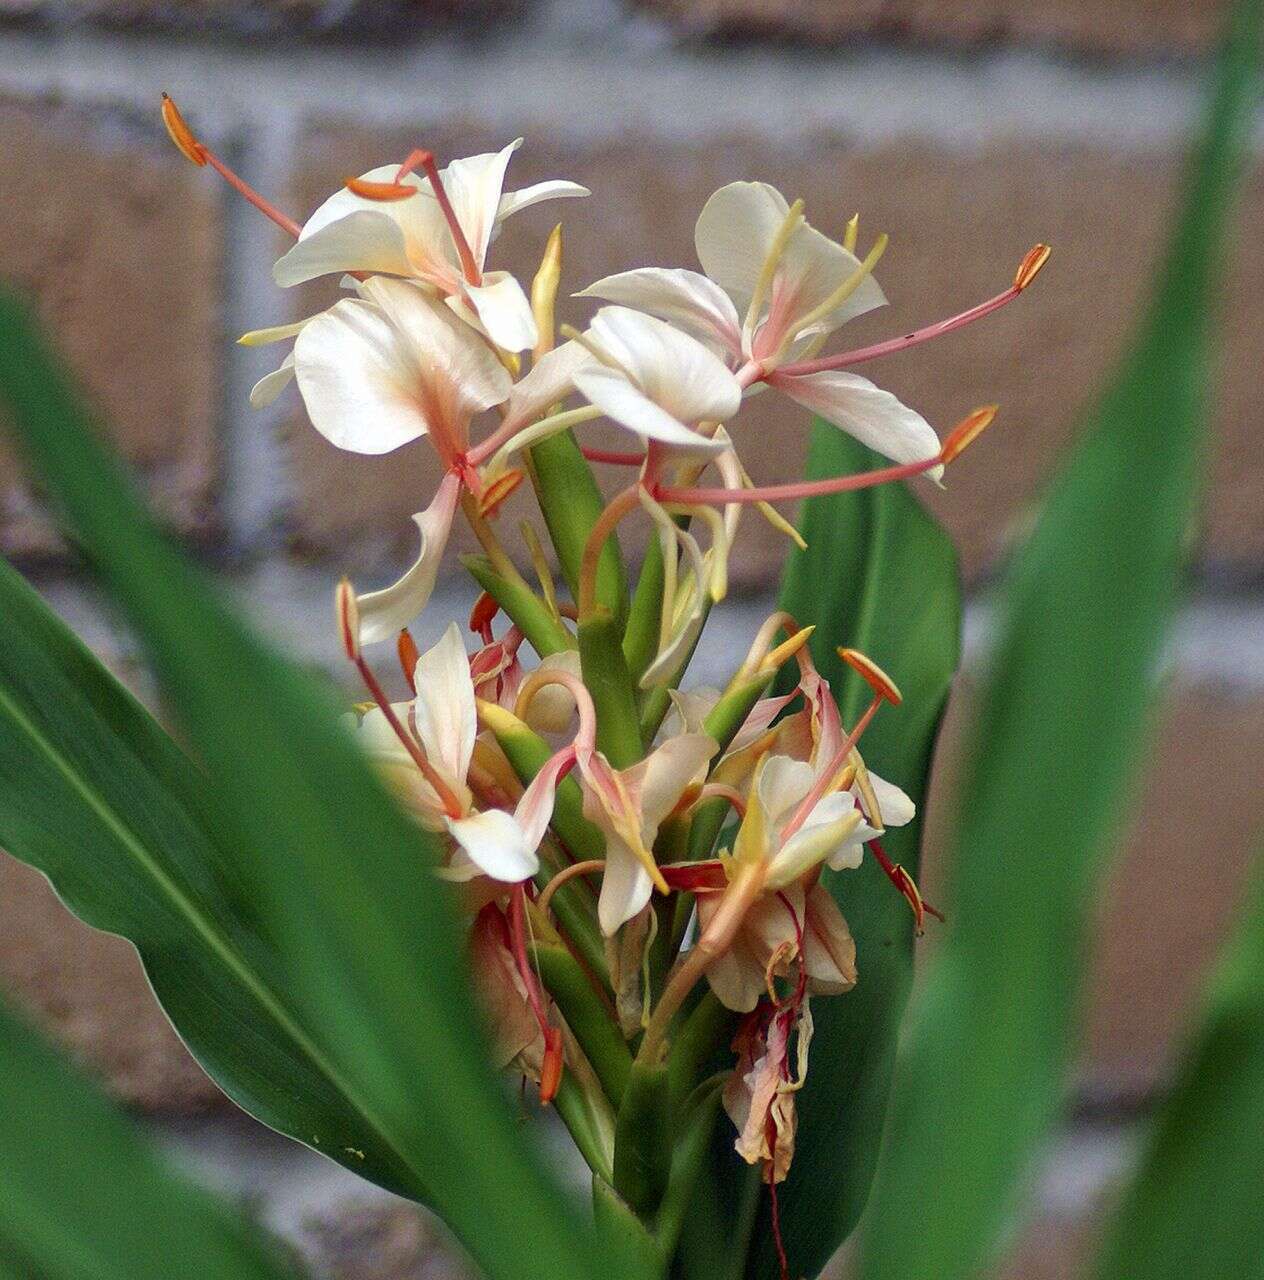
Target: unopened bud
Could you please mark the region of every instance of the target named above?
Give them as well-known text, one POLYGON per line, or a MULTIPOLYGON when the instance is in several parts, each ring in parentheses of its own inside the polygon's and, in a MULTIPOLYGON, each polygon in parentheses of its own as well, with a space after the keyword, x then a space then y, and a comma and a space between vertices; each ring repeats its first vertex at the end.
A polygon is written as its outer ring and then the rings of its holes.
POLYGON ((360 623, 357 597, 349 580, 345 576, 338 584, 335 594, 335 607, 337 623, 342 644, 349 659, 355 663, 360 657, 360 623))
POLYGON ((940 463, 947 464, 956 459, 993 421, 998 411, 998 405, 988 405, 975 410, 953 428, 945 439, 940 452, 940 463))
POLYGON ((1021 291, 1027 288, 1034 280, 1049 258, 1051 253, 1051 247, 1042 243, 1034 246, 1025 256, 1018 268, 1013 283, 1013 287, 1021 291))
POLYGON ((855 649, 840 647, 836 650, 839 658, 859 674, 877 695, 893 705, 899 705, 902 700, 902 695, 892 679, 867 656, 855 649))
POLYGON ((161 112, 164 124, 173 142, 186 158, 199 167, 204 166, 207 160, 202 147, 182 116, 174 102, 165 91, 162 95, 161 112))
POLYGON ((548 239, 540 266, 533 280, 531 290, 531 305, 538 335, 534 353, 537 358, 553 348, 554 343, 555 305, 561 277, 562 245, 562 227, 560 223, 555 226, 548 239))
POLYGON ((797 655, 808 642, 816 628, 814 623, 799 630, 766 654, 760 665, 760 670, 765 673, 779 669, 781 665, 797 655))

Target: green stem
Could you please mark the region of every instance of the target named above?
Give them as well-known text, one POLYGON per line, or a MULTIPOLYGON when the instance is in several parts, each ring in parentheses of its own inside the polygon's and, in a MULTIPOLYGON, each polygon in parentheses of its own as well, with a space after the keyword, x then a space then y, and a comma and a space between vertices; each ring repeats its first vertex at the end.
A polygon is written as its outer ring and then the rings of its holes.
POLYGON ((614 1188, 642 1219, 656 1210, 666 1190, 670 1172, 673 1141, 667 1068, 665 1064, 638 1061, 633 1064, 616 1121, 614 1167, 614 1188))
POLYGON ((593 1181, 593 1203, 594 1219, 599 1232, 617 1246, 625 1248, 638 1265, 634 1273, 657 1277, 665 1272, 668 1259, 655 1237, 627 1202, 613 1187, 610 1180, 595 1175, 593 1181))
POLYGON ((720 1106, 722 1077, 704 1083, 682 1108, 683 1118, 679 1125, 679 1135, 675 1144, 667 1188, 655 1219, 654 1235, 663 1254, 670 1258, 675 1251, 698 1180, 709 1152, 715 1122, 720 1106))
POLYGON ((657 653, 659 641, 664 581, 664 566, 662 548, 658 538, 654 536, 647 546, 630 607, 622 646, 633 683, 637 685, 657 653))
POLYGON ((627 768, 642 758, 643 748, 634 690, 620 641, 620 628, 614 617, 599 604, 596 611, 578 623, 578 638, 583 680, 592 697, 597 715, 597 743, 615 769, 627 768))
POLYGON ((574 639, 566 628, 553 614, 546 603, 532 592, 520 577, 515 581, 498 574, 487 557, 476 555, 462 556, 462 563, 484 590, 493 597, 504 612, 519 628, 541 657, 575 648, 574 639))
POLYGON ((613 1177, 614 1117, 604 1102, 591 1096, 575 1078, 572 1072, 565 1070, 552 1104, 571 1135, 580 1153, 596 1177, 608 1180, 613 1177))
POLYGON ((678 1103, 694 1089, 711 1060, 731 1039, 735 1015, 722 1004, 708 988, 704 992, 674 1038, 668 1060, 669 1081, 672 1098, 678 1103))

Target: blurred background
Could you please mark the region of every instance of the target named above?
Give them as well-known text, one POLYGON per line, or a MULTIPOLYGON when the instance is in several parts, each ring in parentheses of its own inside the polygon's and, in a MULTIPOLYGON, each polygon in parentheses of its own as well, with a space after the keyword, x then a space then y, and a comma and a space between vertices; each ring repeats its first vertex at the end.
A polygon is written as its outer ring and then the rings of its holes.
MULTIPOLYGON (((1029 295, 983 324, 865 370, 945 429, 978 403, 1001 402, 997 426, 926 499, 958 540, 968 589, 967 658, 946 729, 935 794, 951 785, 970 677, 990 633, 989 587, 1086 400, 1118 352, 1158 251, 1220 6, 1207 0, 444 0, 0 0, 0 273, 26 289, 159 509, 190 547, 289 650, 340 679, 330 623, 330 586, 345 571, 363 588, 389 581, 412 554, 410 513, 426 503, 437 474, 425 442, 377 460, 337 453, 307 425, 293 390, 263 413, 248 408, 247 390, 284 352, 234 346, 240 332, 305 316, 331 297, 325 285, 278 291, 269 268, 284 246, 277 229, 171 148, 158 119, 159 92, 170 90, 199 134, 259 189, 301 220, 346 177, 428 145, 444 159, 528 139, 511 167, 510 188, 551 176, 580 180, 594 196, 516 217, 493 250, 496 265, 530 277, 555 216, 566 222, 564 291, 632 265, 693 265, 692 224, 707 194, 725 181, 762 178, 807 201, 808 218, 833 235, 859 210, 862 245, 882 230, 893 238, 878 273, 892 306, 853 325, 847 345, 907 331, 999 292, 1031 243, 1052 242, 1055 258, 1029 295)), ((1142 1117, 1163 1086, 1185 1005, 1232 912, 1251 843, 1264 822, 1264 393, 1258 367, 1264 319, 1264 185, 1257 167, 1247 185, 1238 247, 1221 301, 1225 328, 1207 497, 1153 754, 1100 916, 1077 1078, 1004 1274, 1031 1280, 1072 1275, 1142 1117)), ((334 1277, 397 1280, 455 1272, 438 1236, 409 1210, 235 1116, 162 1021, 128 947, 73 922, 37 875, 0 855, 0 981, 184 1158, 246 1195, 334 1277)), ((104 613, 6 446, 0 450, 0 545, 115 668, 144 688, 129 639, 104 613)), ((735 550, 733 599, 714 616, 696 678, 722 681, 772 599, 784 541, 751 517, 735 550)), ((760 482, 797 476, 808 432, 799 411, 766 396, 743 412, 743 457, 760 482)), ((473 600, 454 561, 418 637, 429 639, 473 600)), ((944 813, 932 800, 925 892, 937 900, 944 813)))

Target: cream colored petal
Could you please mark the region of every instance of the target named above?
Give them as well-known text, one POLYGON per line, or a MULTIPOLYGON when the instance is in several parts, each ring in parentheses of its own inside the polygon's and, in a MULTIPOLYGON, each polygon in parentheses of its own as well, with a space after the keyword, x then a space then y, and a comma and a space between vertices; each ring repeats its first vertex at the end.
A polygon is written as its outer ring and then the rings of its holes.
MULTIPOLYGON (((732 946, 707 967, 706 977, 716 998, 727 1008, 735 1012, 748 1012, 754 1009, 766 989, 763 963, 747 944, 740 930, 732 946)), ((697 902, 699 931, 704 930, 719 902, 721 894, 699 894, 697 902)))
POLYGON ((598 916, 601 929, 606 936, 613 936, 620 926, 643 909, 651 897, 653 886, 648 872, 625 842, 614 833, 606 830, 606 860, 598 904, 598 916))
POLYGON ((415 358, 401 334, 379 308, 359 300, 345 299, 311 321, 297 337, 294 350, 295 374, 307 411, 315 428, 337 447, 363 454, 385 454, 426 434, 429 427, 416 399, 418 376, 415 358))
POLYGON ((720 699, 721 691, 717 688, 703 686, 685 691, 669 688, 668 695, 671 701, 671 708, 664 720, 660 732, 664 740, 685 733, 701 733, 704 720, 720 699))
POLYGON ((846 922, 828 889, 819 883, 808 892, 804 927, 803 962, 810 984, 810 989, 821 994, 835 994, 848 990, 857 983, 856 947, 846 922))
POLYGON ((363 272, 408 275, 413 269, 404 234, 398 222, 383 211, 387 206, 383 204, 353 211, 301 238, 273 266, 273 278, 280 287, 291 287, 330 273, 363 272))
POLYGON ((658 503, 642 491, 641 501, 644 508, 659 527, 665 548, 664 554, 671 554, 669 539, 678 542, 690 561, 691 571, 668 606, 672 610, 668 637, 640 679, 640 688, 647 689, 669 682, 676 676, 692 651, 707 616, 709 597, 707 591, 708 565, 695 538, 676 524, 658 503))
POLYGON ((691 783, 700 782, 704 776, 707 763, 717 751, 717 743, 709 736, 699 733, 688 733, 670 739, 654 750, 644 762, 644 771, 639 790, 639 798, 644 827, 653 833, 677 804, 691 783))
POLYGON ((523 143, 520 137, 500 151, 454 160, 441 172, 440 178, 479 267, 483 265, 500 207, 505 174, 512 155, 523 143))
POLYGON ((468 856, 484 874, 504 883, 518 883, 533 876, 539 867, 538 858, 525 833, 513 816, 503 811, 493 809, 461 819, 447 821, 448 830, 468 856))
POLYGON ((916 813, 916 806, 909 796, 898 786, 870 772, 869 779, 878 802, 884 828, 903 826, 912 820, 916 813))
POLYGON ((361 644, 367 644, 396 639, 401 629, 409 625, 423 610, 433 591, 452 524, 460 489, 459 478, 450 474, 445 477, 429 507, 412 517, 420 533, 420 550, 417 559, 401 578, 389 587, 357 597, 361 644))
POLYGON ((577 183, 565 180, 547 180, 501 196, 495 221, 496 229, 510 216, 536 204, 553 199, 586 197, 591 194, 589 189, 577 183))
POLYGON ((708 199, 698 218, 695 230, 695 244, 699 260, 706 274, 731 296, 739 313, 745 312, 753 294, 767 253, 789 210, 788 202, 775 188, 760 182, 735 182, 720 188, 708 199))
POLYGON ((521 1054, 533 1047, 542 1051, 542 1034, 528 1004, 524 987, 505 941, 506 928, 501 911, 489 905, 478 913, 470 934, 470 969, 473 987, 489 1025, 494 1056, 493 1065, 498 1068, 506 1067, 521 1054))
POLYGON ((581 368, 595 363, 593 357, 577 342, 569 341, 540 356, 534 363, 530 371, 512 387, 506 407, 506 426, 516 430, 537 420, 553 405, 565 399, 574 389, 574 375, 581 368))
POLYGON ((519 282, 507 272, 491 272, 484 274, 482 286, 465 285, 464 295, 477 316, 482 327, 493 342, 506 351, 517 352, 533 348, 537 339, 537 329, 529 302, 519 282))
MULTIPOLYGON (((355 735, 361 749, 377 757, 411 762, 411 758, 380 707, 372 707, 362 717, 356 729, 355 735)), ((408 704, 393 704, 393 709, 400 722, 406 724, 409 709, 408 704)))
MULTIPOLYGON (((934 431, 921 415, 901 403, 895 396, 862 377, 838 369, 800 376, 772 374, 771 385, 876 451, 898 463, 911 463, 935 457, 940 449, 940 442, 934 431)), ((926 472, 933 480, 942 475, 942 466, 926 472)))
POLYGON ((429 759, 452 782, 463 784, 467 775, 477 729, 475 697, 467 655, 458 625, 453 622, 438 643, 420 656, 416 667, 415 682, 417 693, 414 705, 417 731, 429 759))
POLYGON ((727 365, 703 344, 661 320, 626 307, 610 306, 601 308, 594 317, 589 330, 592 339, 609 354, 645 396, 679 424, 727 420, 739 410, 742 390, 727 365))
POLYGON ((593 297, 648 313, 661 319, 700 341, 716 354, 735 359, 741 356, 740 320, 730 298, 714 281, 699 273, 687 270, 649 267, 631 270, 600 279, 574 296, 593 297))
MULTIPOLYGON (((562 684, 547 684, 538 691, 528 705, 525 723, 538 733, 564 733, 569 727, 577 710, 573 694, 562 684)), ((580 658, 577 650, 570 649, 544 657, 539 664, 539 669, 562 671, 577 677, 581 676, 580 658)))
POLYGON ((652 439, 671 446, 674 454, 681 457, 705 458, 723 450, 725 446, 692 431, 619 373, 594 363, 579 370, 574 379, 576 388, 588 401, 617 423, 633 431, 644 440, 652 439))
POLYGON ((846 792, 831 794, 818 801, 801 827, 776 853, 769 868, 767 883, 770 889, 781 888, 793 882, 828 859, 834 869, 854 868, 860 864, 863 847, 848 838, 857 830, 858 816, 853 797, 846 792))
POLYGON ((815 772, 806 762, 779 755, 768 757, 761 770, 756 783, 758 798, 770 828, 779 828, 792 817, 793 812, 807 795, 815 779, 815 772))
POLYGON ((253 408, 262 408, 272 404, 294 378, 294 356, 291 352, 276 370, 264 376, 255 383, 249 394, 249 402, 253 408))

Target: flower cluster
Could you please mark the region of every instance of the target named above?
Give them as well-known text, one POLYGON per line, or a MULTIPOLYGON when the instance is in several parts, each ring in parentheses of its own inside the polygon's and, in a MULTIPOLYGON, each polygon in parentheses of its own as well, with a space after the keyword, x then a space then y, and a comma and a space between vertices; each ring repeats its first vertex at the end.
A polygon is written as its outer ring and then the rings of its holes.
POLYGON ((836 242, 764 182, 730 182, 705 202, 694 233, 700 270, 643 266, 593 282, 576 295, 599 302, 585 329, 554 328, 561 269, 561 228, 553 230, 531 289, 488 261, 503 221, 543 202, 589 194, 564 179, 505 191, 507 168, 519 143, 440 167, 426 150, 348 181, 300 226, 243 184, 164 101, 164 115, 175 142, 194 163, 211 165, 295 239, 273 270, 282 288, 334 275, 345 296, 306 320, 244 335, 242 343, 293 343, 250 398, 265 405, 295 383, 313 427, 341 450, 382 455, 425 437, 445 475, 414 518, 421 537, 418 558, 394 585, 360 594, 344 581, 336 594, 341 641, 372 699, 353 718, 354 731, 401 803, 443 851, 438 876, 455 885, 468 914, 470 969, 492 1025, 498 1061, 534 1078, 546 1103, 573 1087, 605 1111, 617 1110, 630 1065, 659 1066, 705 1000, 729 1009, 732 1058, 721 1092, 740 1154, 774 1184, 785 1177, 794 1151, 795 1094, 807 1071, 812 997, 843 994, 858 982, 855 948, 837 901, 847 884, 822 880, 875 856, 921 920, 926 909, 910 877, 882 853, 881 834, 915 816, 905 792, 867 769, 859 741, 874 715, 901 702, 897 687, 868 656, 839 651, 874 693, 867 711, 848 727, 805 645, 811 631, 781 612, 768 619, 725 688, 681 691, 681 680, 710 608, 725 596, 728 552, 747 504, 797 540, 775 504, 924 474, 933 481, 992 419, 992 407, 974 411, 941 441, 927 420, 850 367, 949 331, 1005 305, 1031 283, 1049 251, 1037 245, 1005 292, 957 317, 864 349, 822 355, 835 330, 886 301, 874 275, 886 238, 858 257, 856 218, 836 242), (887 457, 890 467, 813 483, 757 487, 741 462, 741 406, 759 392, 782 394, 887 457), (408 629, 427 605, 459 510, 487 553, 470 564, 482 590, 471 620, 472 654, 455 623, 431 650, 419 654, 408 629), (502 545, 496 518, 506 497, 527 479, 534 488, 567 588, 562 591, 530 523, 517 559, 502 545), (631 591, 614 532, 633 516, 648 520, 656 534, 631 591), (393 644, 413 696, 391 702, 365 652, 393 644), (585 427, 603 418, 629 433, 626 452, 586 447, 585 427), (624 468, 632 480, 605 504, 591 481, 591 464, 624 468))

